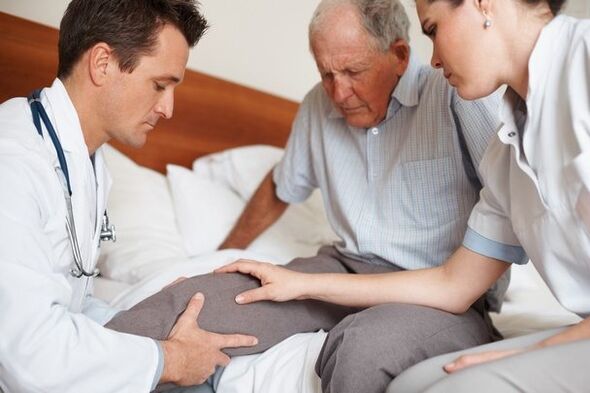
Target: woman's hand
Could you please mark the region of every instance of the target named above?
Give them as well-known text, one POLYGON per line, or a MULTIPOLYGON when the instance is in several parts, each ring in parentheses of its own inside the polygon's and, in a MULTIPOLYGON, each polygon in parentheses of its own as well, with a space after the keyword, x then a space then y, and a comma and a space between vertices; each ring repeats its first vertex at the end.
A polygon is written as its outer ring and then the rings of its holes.
POLYGON ((305 285, 310 277, 303 273, 296 272, 268 263, 259 262, 248 260, 239 260, 230 264, 215 270, 215 273, 232 273, 237 272, 250 275, 259 279, 262 287, 246 291, 236 296, 235 301, 239 304, 245 304, 265 300, 269 300, 279 302, 305 298, 305 285))
POLYGON ((519 353, 524 352, 524 349, 512 349, 508 350, 496 351, 491 351, 473 354, 465 355, 461 356, 452 362, 444 366, 444 370, 448 373, 452 373, 460 370, 464 368, 480 364, 499 359, 519 353))
POLYGON ((467 367, 499 359, 527 351, 532 351, 555 345, 563 344, 579 340, 585 340, 590 339, 590 316, 576 324, 567 328, 555 335, 527 348, 484 352, 477 354, 464 355, 443 367, 446 372, 451 373, 467 367))

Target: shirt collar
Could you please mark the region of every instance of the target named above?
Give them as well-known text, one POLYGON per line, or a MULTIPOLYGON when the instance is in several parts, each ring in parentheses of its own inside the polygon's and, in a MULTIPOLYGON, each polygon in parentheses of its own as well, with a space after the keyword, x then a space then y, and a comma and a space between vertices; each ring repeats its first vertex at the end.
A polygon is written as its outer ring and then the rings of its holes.
MULTIPOLYGON (((391 95, 387 113, 384 120, 388 119, 395 114, 400 105, 408 107, 417 106, 419 102, 419 91, 420 87, 419 82, 421 65, 416 56, 411 54, 408 66, 406 70, 399 80, 391 95)), ((327 117, 331 119, 344 117, 336 107, 332 104, 332 109, 327 117)))
POLYGON ((543 92, 544 88, 543 86, 552 66, 552 59, 556 50, 556 45, 561 45, 562 43, 558 36, 565 22, 565 16, 560 15, 556 17, 543 28, 536 42, 530 57, 528 64, 529 77, 526 102, 511 88, 507 88, 504 97, 501 112, 501 118, 504 125, 511 129, 507 131, 503 126, 499 132, 500 138, 504 143, 501 133, 511 131, 520 133, 519 137, 522 138, 526 129, 527 111, 531 109, 535 103, 541 102, 536 96, 539 92, 543 92))
POLYGON ((51 87, 43 89, 43 93, 46 97, 46 101, 42 104, 49 106, 46 110, 50 113, 54 127, 64 151, 72 152, 75 151, 88 153, 88 148, 85 142, 77 112, 62 82, 56 77, 51 87))
MULTIPOLYGON (((398 82, 396 87, 392 93, 392 98, 394 98, 403 106, 410 107, 417 106, 419 102, 419 81, 421 65, 416 57, 411 53, 408 67, 398 82)), ((391 102, 390 107, 391 109, 391 102)))
POLYGON ((506 126, 509 130, 505 132, 514 131, 512 132, 519 131, 517 124, 518 122, 518 118, 517 109, 524 103, 518 94, 511 88, 509 86, 504 94, 500 111, 500 117, 502 124, 499 133, 503 132, 506 126))
POLYGON ((550 69, 552 65, 552 61, 558 45, 564 45, 564 43, 557 37, 566 21, 566 17, 562 15, 556 17, 545 26, 541 31, 530 57, 528 65, 529 76, 527 96, 527 106, 533 98, 534 100, 536 92, 543 92, 543 84, 546 78, 550 73, 550 69))

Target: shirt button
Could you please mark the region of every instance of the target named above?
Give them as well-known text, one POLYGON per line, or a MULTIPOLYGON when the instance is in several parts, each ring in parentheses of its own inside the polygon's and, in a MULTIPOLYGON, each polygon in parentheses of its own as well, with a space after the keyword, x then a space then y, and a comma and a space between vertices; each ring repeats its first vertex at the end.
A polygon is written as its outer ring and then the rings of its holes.
POLYGON ((517 134, 513 131, 512 131, 508 133, 509 138, 510 137, 513 137, 517 134))
POLYGON ((370 130, 373 135, 378 135, 379 131, 378 128, 371 128, 370 130))

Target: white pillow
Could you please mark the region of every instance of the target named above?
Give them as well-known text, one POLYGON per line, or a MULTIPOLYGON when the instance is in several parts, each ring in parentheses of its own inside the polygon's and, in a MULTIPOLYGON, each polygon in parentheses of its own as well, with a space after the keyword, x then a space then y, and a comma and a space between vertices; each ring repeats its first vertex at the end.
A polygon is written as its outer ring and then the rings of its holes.
MULTIPOLYGON (((175 205, 178 224, 184 239, 185 248, 191 257, 215 250, 225 238, 237 220, 245 205, 264 177, 278 161, 282 157, 283 151, 275 147, 258 145, 232 149, 200 158, 193 163, 193 174, 183 168, 167 173, 175 205)), ((316 191, 305 203, 291 205, 279 220, 249 246, 248 250, 273 256, 280 263, 285 263, 296 257, 314 256, 321 245, 332 243, 336 238, 326 220, 320 192, 316 191)))
POLYGON ((220 183, 215 182, 207 178, 198 176, 188 169, 174 165, 167 165, 167 175, 172 195, 179 229, 182 234, 185 250, 189 256, 195 256, 216 250, 225 238, 239 216, 245 205, 243 200, 230 189, 220 183))
POLYGON ((138 165, 111 146, 105 145, 104 152, 106 164, 113 179, 113 183, 108 202, 108 210, 111 221, 116 227, 117 243, 102 242, 101 253, 98 263, 102 276, 131 284, 140 280, 157 266, 187 259, 182 246, 180 233, 177 229, 175 215, 167 182, 164 175, 138 165))
MULTIPOLYGON (((223 152, 209 155, 196 160, 193 164, 193 170, 197 176, 204 177, 225 185, 241 196, 245 203, 248 202, 264 177, 282 158, 284 150, 276 147, 267 145, 252 145, 227 150, 223 152)), ((327 222, 321 194, 317 189, 304 203, 291 205, 277 223, 287 235, 292 236, 296 242, 313 245, 329 244, 338 239, 327 222)), ((266 252, 266 250, 257 250, 262 246, 259 241, 252 244, 256 251, 266 252)))
POLYGON ((283 157, 283 149, 267 145, 252 145, 225 150, 225 151, 213 154, 199 158, 193 164, 193 171, 200 177, 209 179, 225 185, 229 187, 240 196, 245 201, 249 200, 263 178, 276 164, 283 157))

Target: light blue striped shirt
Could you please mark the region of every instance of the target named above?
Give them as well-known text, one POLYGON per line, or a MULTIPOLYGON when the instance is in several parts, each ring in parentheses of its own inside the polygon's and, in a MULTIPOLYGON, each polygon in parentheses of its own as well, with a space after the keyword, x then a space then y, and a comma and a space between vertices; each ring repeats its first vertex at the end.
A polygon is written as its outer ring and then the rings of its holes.
MULTIPOLYGON (((418 63, 413 56, 408 68, 393 91, 386 117, 379 125, 368 129, 351 127, 333 105, 320 84, 314 87, 306 96, 298 111, 283 159, 273 171, 278 198, 290 204, 304 201, 316 187, 321 189, 329 222, 341 240, 335 245, 342 254, 371 263, 394 264, 405 269, 417 269, 441 265, 462 243, 471 210, 477 201, 480 186, 478 176, 471 162, 477 166, 498 125, 499 95, 476 101, 462 101, 440 72, 418 63)), ((507 282, 490 301, 492 308, 498 308, 507 282)), ((501 249, 500 243, 487 245, 501 249)))

